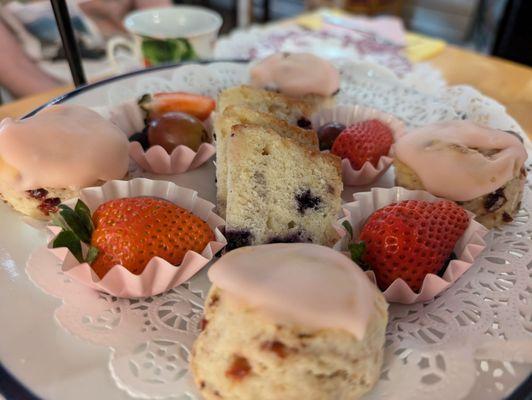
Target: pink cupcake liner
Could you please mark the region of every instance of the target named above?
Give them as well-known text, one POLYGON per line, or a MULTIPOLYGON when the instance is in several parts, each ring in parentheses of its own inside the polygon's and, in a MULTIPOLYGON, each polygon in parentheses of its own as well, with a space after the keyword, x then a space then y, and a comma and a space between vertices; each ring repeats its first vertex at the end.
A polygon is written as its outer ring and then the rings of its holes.
MULTIPOLYGON (((216 240, 209 242, 200 254, 190 250, 186 253, 181 265, 176 266, 159 257, 153 257, 140 275, 133 274, 121 265, 115 265, 101 280, 87 263, 80 263, 67 248, 51 248, 51 243, 61 229, 55 226, 47 226, 53 236, 45 248, 60 264, 63 272, 78 282, 89 287, 118 297, 133 298, 152 296, 164 292, 181 284, 189 279, 212 260, 215 254, 226 246, 227 242, 219 227, 225 225, 225 221, 213 212, 214 204, 198 197, 196 191, 179 186, 171 182, 157 181, 141 178, 128 181, 113 180, 106 183, 100 187, 92 187, 81 190, 80 197, 87 205, 93 213, 100 204, 113 199, 120 198, 143 196, 157 197, 168 200, 177 205, 186 209, 206 222, 214 232, 216 240)), ((77 199, 72 199, 64 203, 73 207, 77 199)), ((41 261, 31 256, 29 262, 39 263, 41 261)))
MULTIPOLYGON (((210 159, 215 153, 215 146, 210 143, 202 143, 196 152, 185 145, 177 146, 169 155, 162 146, 151 146, 146 152, 138 142, 131 142, 129 146, 129 155, 143 170, 158 174, 180 174, 193 169, 197 168, 210 159)), ((128 137, 140 131, 144 128, 144 114, 138 105, 136 101, 129 101, 110 108, 99 108, 96 110, 124 131, 128 137)), ((203 123, 210 135, 212 131, 212 123, 210 117, 203 123)))
MULTIPOLYGON (((387 301, 408 304, 427 301, 432 299, 450 286, 465 272, 470 268, 476 258, 486 246, 484 238, 488 231, 484 226, 474 220, 474 214, 468 211, 470 218, 470 223, 463 235, 457 242, 453 252, 458 256, 449 263, 442 278, 435 274, 427 274, 420 289, 419 293, 415 293, 403 279, 397 279, 383 292, 387 301)), ((348 221, 352 227, 355 241, 369 216, 379 209, 391 204, 406 200, 419 200, 435 202, 441 199, 421 190, 408 190, 401 187, 394 187, 389 189, 379 188, 374 188, 369 192, 357 193, 353 195, 355 201, 343 204, 343 209, 345 217, 339 220, 339 224, 348 221)), ((350 239, 349 235, 345 235, 342 239, 342 244, 336 248, 346 249, 350 239)), ((376 283, 374 272, 368 270, 367 275, 376 283)))
POLYGON ((162 146, 157 145, 150 147, 146 152, 138 142, 131 142, 129 145, 129 155, 140 167, 146 171, 158 174, 179 174, 197 168, 210 159, 216 152, 215 147, 209 143, 202 143, 196 152, 184 145, 179 145, 169 155, 162 146))
MULTIPOLYGON (((340 105, 335 107, 323 109, 312 115, 311 118, 312 125, 316 131, 321 126, 327 123, 334 122, 341 123, 347 127, 355 123, 372 119, 378 119, 390 127, 393 133, 394 142, 405 134, 405 124, 397 118, 391 115, 372 108, 365 107, 358 105, 340 105)), ((353 169, 348 159, 342 159, 342 176, 344 184, 348 186, 357 186, 366 185, 374 181, 386 171, 392 163, 393 160, 391 148, 389 154, 380 158, 376 167, 368 161, 364 163, 361 169, 357 170, 353 169)))

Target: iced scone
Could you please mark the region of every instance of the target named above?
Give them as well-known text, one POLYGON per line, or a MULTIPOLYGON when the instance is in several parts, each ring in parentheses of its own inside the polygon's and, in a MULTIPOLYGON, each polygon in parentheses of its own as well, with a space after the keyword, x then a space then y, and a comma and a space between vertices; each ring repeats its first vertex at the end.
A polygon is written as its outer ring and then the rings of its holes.
POLYGON ((383 296, 368 279, 360 268, 343 254, 322 246, 310 244, 270 244, 243 248, 227 253, 209 270, 209 279, 214 283, 205 302, 204 328, 193 346, 191 365, 196 383, 205 399, 260 400, 316 400, 320 399, 355 400, 370 390, 379 378, 383 357, 383 349, 387 319, 387 304, 383 296))
POLYGON ((524 163, 527 158, 527 153, 521 140, 514 134, 481 126, 470 121, 452 121, 425 126, 414 129, 397 141, 394 148, 395 154, 394 164, 396 173, 396 184, 411 189, 423 189, 437 196, 452 200, 477 215, 475 219, 490 229, 512 221, 519 207, 526 178, 524 163))
POLYGON ((80 188, 97 184, 102 181, 123 178, 127 173, 129 161, 128 150, 128 142, 125 134, 116 126, 88 108, 75 105, 54 105, 44 109, 34 116, 22 120, 4 119, 0 124, 0 196, 16 210, 34 218, 45 219, 57 211, 57 207, 62 201, 77 196, 80 188))
POLYGON ((311 130, 306 130, 290 124, 283 120, 275 118, 273 115, 256 111, 249 108, 237 106, 228 106, 222 113, 218 113, 214 121, 214 129, 216 136, 216 173, 217 195, 217 209, 220 216, 225 217, 225 210, 226 206, 228 189, 227 184, 228 167, 227 158, 227 145, 230 140, 232 127, 241 124, 251 124, 269 127, 282 137, 288 138, 299 144, 302 147, 311 150, 318 150, 318 138, 315 132, 311 130))
POLYGON ((297 97, 314 96, 323 100, 329 98, 338 92, 340 87, 340 75, 337 69, 328 61, 312 54, 308 53, 288 53, 284 52, 274 54, 260 61, 252 67, 250 71, 251 85, 257 87, 280 92, 288 96, 297 97))

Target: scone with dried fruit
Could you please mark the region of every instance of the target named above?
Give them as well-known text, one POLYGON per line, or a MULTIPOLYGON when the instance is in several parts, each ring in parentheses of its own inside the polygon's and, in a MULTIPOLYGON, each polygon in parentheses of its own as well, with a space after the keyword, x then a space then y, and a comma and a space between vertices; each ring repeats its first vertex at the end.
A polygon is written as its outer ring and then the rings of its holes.
POLYGON ((80 188, 99 184, 103 181, 123 178, 127 173, 129 161, 127 140, 125 134, 113 124, 88 108, 74 105, 54 105, 45 108, 34 116, 17 121, 6 117, 0 124, 0 196, 17 211, 35 218, 45 219, 58 210, 57 206, 64 200, 77 196, 80 188))
POLYGON ((527 153, 521 139, 515 134, 489 128, 467 121, 452 121, 425 126, 414 129, 397 141, 394 146, 395 154, 394 164, 396 172, 396 184, 409 189, 423 189, 437 196, 452 200, 476 215, 476 220, 489 228, 497 227, 512 220, 519 208, 526 179, 526 170, 524 166, 527 157, 527 153))
POLYGON ((209 270, 209 278, 214 284, 206 300, 202 332, 195 342, 192 353, 191 366, 196 384, 205 399, 260 400, 300 400, 355 400, 370 390, 379 378, 382 363, 387 315, 387 304, 382 295, 357 266, 342 254, 326 247, 309 244, 271 244, 239 249, 226 254, 209 270))

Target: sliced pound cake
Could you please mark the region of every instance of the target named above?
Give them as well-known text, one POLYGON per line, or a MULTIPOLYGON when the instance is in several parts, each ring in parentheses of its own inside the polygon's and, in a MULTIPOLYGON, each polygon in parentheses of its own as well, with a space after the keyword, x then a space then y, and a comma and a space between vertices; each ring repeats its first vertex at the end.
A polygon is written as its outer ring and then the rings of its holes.
POLYGON ((225 212, 227 192, 227 175, 226 144, 231 132, 232 126, 240 124, 254 124, 268 127, 283 137, 291 139, 306 149, 318 151, 319 147, 317 134, 311 130, 306 130, 289 124, 285 121, 276 118, 269 114, 256 111, 245 107, 235 106, 227 106, 223 112, 218 114, 214 122, 214 127, 216 138, 216 167, 217 189, 217 212, 223 217, 225 217, 225 212))
POLYGON ((232 105, 243 106, 265 113, 273 114, 276 118, 284 120, 291 124, 307 129, 311 128, 310 116, 320 107, 329 106, 333 99, 320 96, 312 95, 296 98, 291 97, 275 92, 244 85, 229 88, 221 92, 217 101, 217 111, 221 113, 228 107, 232 105))
POLYGON ((336 156, 308 150, 291 140, 280 136, 272 129, 255 125, 237 125, 232 127, 232 133, 227 144, 227 183, 226 234, 228 241, 228 250, 247 245, 281 242, 309 242, 330 246, 339 238, 333 226, 341 206, 341 194, 343 187, 341 176, 341 160, 336 156))

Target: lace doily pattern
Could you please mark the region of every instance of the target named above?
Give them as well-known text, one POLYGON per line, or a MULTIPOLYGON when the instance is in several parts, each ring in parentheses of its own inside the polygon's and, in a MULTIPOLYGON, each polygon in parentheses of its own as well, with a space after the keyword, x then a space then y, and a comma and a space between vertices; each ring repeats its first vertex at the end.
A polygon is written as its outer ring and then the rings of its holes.
MULTIPOLYGON (((365 62, 357 62, 342 60, 338 60, 334 62, 340 71, 342 79, 341 84, 341 90, 336 99, 338 104, 359 104, 379 109, 399 117, 410 126, 417 126, 428 123, 460 118, 451 104, 449 100, 429 91, 421 91, 405 83, 397 78, 395 74, 388 69, 378 65, 365 62)), ((223 89, 249 82, 249 66, 243 63, 217 62, 206 65, 187 65, 177 68, 172 72, 164 71, 157 75, 142 77, 126 87, 112 87, 107 93, 106 106, 111 106, 138 98, 144 94, 165 91, 191 91, 214 97, 223 89)))
POLYGON ((237 30, 225 37, 220 38, 217 42, 214 53, 216 59, 260 59, 277 52, 310 52, 326 59, 347 58, 358 61, 366 61, 376 64, 383 65, 401 76, 412 71, 412 65, 402 53, 402 47, 379 39, 380 38, 371 33, 344 29, 332 28, 310 31, 294 25, 267 27, 255 26, 248 29, 237 30))
POLYGON ((452 120, 459 118, 455 109, 445 100, 433 95, 419 91, 402 82, 383 68, 371 64, 347 62, 337 62, 341 77, 341 89, 336 99, 339 104, 359 104, 375 108, 389 113, 401 119, 409 126, 418 126, 430 123, 452 120))
POLYGON ((384 41, 373 34, 367 32, 350 30, 339 28, 330 28, 317 31, 309 31, 293 25, 269 27, 256 26, 246 29, 236 30, 218 40, 214 52, 216 59, 247 59, 252 60, 259 59, 280 51, 309 52, 326 59, 335 60, 342 59, 357 62, 368 62, 375 65, 382 65, 409 85, 418 89, 435 88, 442 88, 446 84, 440 72, 428 64, 413 64, 406 58, 402 47, 384 41))
POLYGON ((457 111, 457 117, 461 119, 470 119, 484 125, 503 130, 509 130, 523 134, 523 130, 512 117, 507 114, 504 106, 492 99, 483 95, 477 90, 470 86, 464 85, 451 86, 440 91, 440 99, 457 111))
MULTIPOLYGON (((500 398, 509 393, 530 370, 532 359, 532 227, 532 193, 530 180, 519 213, 513 222, 492 232, 488 246, 475 263, 454 285, 430 303, 391 306, 386 345, 386 354, 381 380, 367 398, 385 400, 458 399, 467 398, 487 400, 500 398)), ((160 295, 139 300, 121 299, 90 290, 73 281, 61 272, 59 265, 47 268, 27 268, 27 272, 34 283, 47 293, 62 300, 62 304, 55 312, 56 321, 71 334, 89 342, 110 348, 109 367, 115 383, 133 398, 199 400, 188 366, 192 343, 200 330, 203 302, 209 287, 205 269, 186 284, 160 295)), ((452 87, 421 92, 405 85, 385 69, 365 64, 343 64, 342 69, 344 100, 366 104, 403 117, 408 125, 418 125, 438 120, 468 118, 504 129, 522 131, 499 104, 468 87, 452 87)), ((109 103, 132 99, 132 95, 161 90, 188 90, 213 95, 223 88, 246 82, 247 66, 240 64, 217 63, 207 66, 186 66, 160 76, 141 77, 127 90, 108 92, 109 103)), ((45 258, 47 254, 38 250, 30 257, 45 258)))
MULTIPOLYGON (((530 343, 532 339, 532 254, 530 250, 532 226, 529 216, 532 209, 532 196, 528 189, 523 206, 515 221, 504 230, 494 230, 490 246, 477 263, 447 291, 431 302, 406 306, 393 304, 390 308, 390 321, 387 334, 385 366, 379 383, 368 399, 426 399, 429 395, 437 400, 465 398, 474 386, 478 375, 494 361, 511 366, 513 361, 532 363, 530 343), (516 340, 520 345, 513 351, 505 345, 516 340), (481 364, 479 356, 484 358, 481 364)), ((110 368, 117 384, 135 398, 171 398, 183 393, 183 399, 199 399, 187 367, 192 344, 200 329, 204 297, 210 285, 203 271, 188 283, 159 296, 137 300, 121 299, 87 289, 72 281, 62 273, 58 264, 56 269, 45 270, 37 268, 27 271, 33 281, 45 291, 63 300, 63 304, 56 312, 56 318, 60 325, 72 334, 92 343, 111 347, 110 368)), ((489 380, 490 384, 479 388, 484 393, 491 392, 498 395, 513 388, 497 388, 497 380, 489 380)), ((48 255, 37 252, 32 256, 40 258, 48 255)), ((488 396, 481 399, 497 398, 488 396)))
POLYGON ((201 65, 195 64, 184 65, 172 70, 164 70, 159 73, 151 74, 147 76, 142 76, 126 87, 122 85, 118 87, 112 87, 106 92, 107 98, 102 99, 102 106, 110 106, 115 105, 138 98, 144 94, 149 93, 177 91, 193 92, 209 96, 216 97, 220 91, 226 88, 239 85, 249 81, 249 69, 247 63, 221 62, 201 65))

